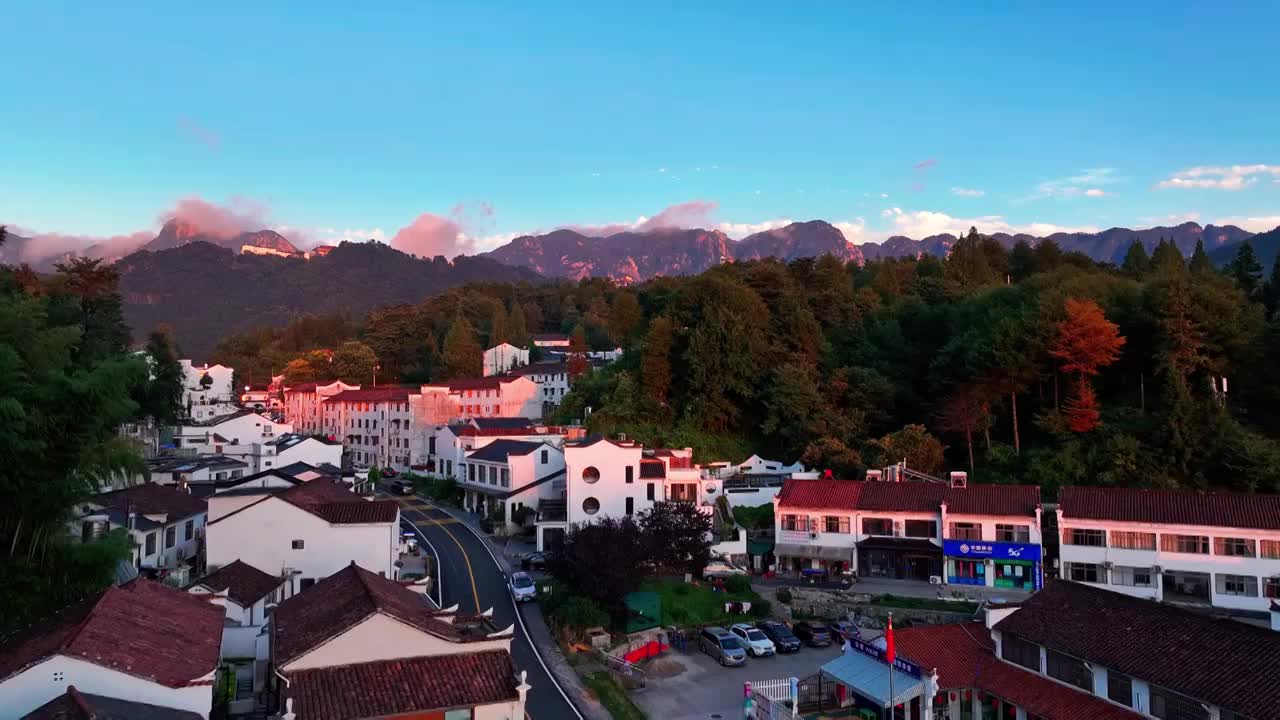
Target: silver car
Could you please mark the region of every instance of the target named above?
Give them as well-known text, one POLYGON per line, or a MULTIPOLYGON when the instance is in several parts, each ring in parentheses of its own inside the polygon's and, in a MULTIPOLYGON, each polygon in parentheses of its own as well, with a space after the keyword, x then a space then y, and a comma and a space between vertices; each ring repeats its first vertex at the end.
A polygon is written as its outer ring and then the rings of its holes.
POLYGON ((530 576, 524 572, 517 572, 511 575, 509 583, 513 598, 517 602, 529 602, 536 600, 536 585, 530 576))

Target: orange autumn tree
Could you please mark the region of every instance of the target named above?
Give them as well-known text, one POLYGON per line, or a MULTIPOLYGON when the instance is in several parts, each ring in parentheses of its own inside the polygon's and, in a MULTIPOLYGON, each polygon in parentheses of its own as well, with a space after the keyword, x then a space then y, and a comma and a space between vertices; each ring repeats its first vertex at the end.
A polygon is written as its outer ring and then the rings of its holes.
POLYGON ((1126 339, 1119 334, 1118 326, 1107 319, 1101 307, 1093 299, 1066 299, 1064 308, 1066 317, 1057 323, 1055 336, 1048 353, 1060 362, 1059 371, 1076 376, 1071 396, 1066 403, 1064 415, 1068 427, 1075 433, 1089 432, 1098 426, 1100 414, 1098 402, 1090 380, 1103 368, 1118 360, 1126 339))

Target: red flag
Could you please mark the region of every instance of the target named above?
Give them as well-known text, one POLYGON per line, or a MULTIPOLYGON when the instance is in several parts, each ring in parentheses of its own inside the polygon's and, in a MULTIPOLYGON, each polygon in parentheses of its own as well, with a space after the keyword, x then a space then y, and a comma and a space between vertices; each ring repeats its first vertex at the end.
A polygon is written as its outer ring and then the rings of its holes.
POLYGON ((885 651, 886 657, 886 662, 891 665, 895 662, 896 656, 892 620, 891 615, 888 620, 888 627, 885 635, 886 643, 886 647, 885 651))

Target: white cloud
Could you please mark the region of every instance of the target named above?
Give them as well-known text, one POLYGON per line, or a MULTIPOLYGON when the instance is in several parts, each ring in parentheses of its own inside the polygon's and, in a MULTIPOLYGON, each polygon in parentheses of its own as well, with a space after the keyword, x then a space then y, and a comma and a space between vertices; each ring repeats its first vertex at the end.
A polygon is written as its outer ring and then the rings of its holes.
POLYGON ((1091 188, 1084 191, 1084 195, 1088 197, 1103 197, 1108 195, 1108 193, 1101 189, 1097 188, 1091 188))
POLYGON ((951 192, 953 195, 972 198, 981 197, 985 195, 985 191, 979 189, 975 189, 959 187, 952 187, 951 192))
POLYGON ((862 232, 857 239, 850 237, 856 243, 874 241, 878 242, 898 234, 916 239, 946 233, 957 235, 967 232, 968 228, 975 227, 983 234, 1003 233, 1014 234, 1024 233, 1039 236, 1044 236, 1059 232, 1095 232, 1099 229, 1094 226, 1068 226, 1042 222, 1019 224, 1011 223, 1002 216, 992 215, 969 218, 954 217, 944 212, 924 210, 904 210, 895 206, 882 211, 881 217, 889 221, 889 228, 862 232))
POLYGON ((1280 182, 1280 165, 1253 164, 1252 165, 1216 166, 1199 166, 1176 172, 1156 185, 1158 189, 1217 189, 1231 191, 1238 191, 1255 184, 1261 175, 1273 175, 1276 182, 1280 182))
MULTIPOLYGON (((337 245, 344 241, 357 242, 363 242, 373 240, 384 243, 388 241, 387 234, 382 228, 346 228, 342 229, 328 228, 321 228, 310 230, 295 227, 293 231, 311 239, 311 243, 318 245, 337 245)), ((289 228, 283 228, 280 232, 290 237, 289 228)))
POLYGON ((1188 212, 1184 213, 1178 213, 1161 216, 1142 216, 1138 218, 1138 222, 1146 226, 1166 225, 1171 226, 1179 225, 1188 222, 1199 222, 1201 214, 1197 212, 1188 212))
POLYGON ((1272 215, 1270 216, 1235 217, 1226 217, 1215 220, 1213 224, 1218 225, 1234 225, 1256 233, 1266 232, 1280 227, 1280 215, 1272 215))
POLYGON ((528 234, 520 232, 507 232, 478 237, 471 237, 464 234, 463 237, 471 244, 474 249, 474 253, 482 253, 490 251, 502 246, 508 243, 517 237, 528 234))
POLYGON ((1073 197, 1083 195, 1094 197, 1100 196, 1101 190, 1095 186, 1117 183, 1122 179, 1116 176, 1113 168, 1094 168, 1084 170, 1079 174, 1071 176, 1044 181, 1037 184, 1031 195, 1022 200, 1033 200, 1051 197, 1073 197))
POLYGON ((716 228, 732 238, 737 239, 756 233, 787 226, 795 222, 789 218, 777 218, 754 223, 722 222, 716 225, 716 228))

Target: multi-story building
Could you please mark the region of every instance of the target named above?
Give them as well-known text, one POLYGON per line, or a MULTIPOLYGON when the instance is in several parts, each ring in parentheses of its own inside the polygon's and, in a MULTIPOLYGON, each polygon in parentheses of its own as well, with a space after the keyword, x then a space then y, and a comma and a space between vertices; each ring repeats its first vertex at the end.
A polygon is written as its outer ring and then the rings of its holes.
POLYGON ((250 410, 239 410, 231 414, 224 415, 200 422, 182 425, 176 428, 173 440, 175 447, 193 450, 198 453, 208 453, 217 454, 216 445, 233 445, 269 442, 280 436, 293 431, 293 426, 288 423, 279 423, 266 416, 250 410))
POLYGON ((1043 585, 1040 491, 1036 486, 967 485, 961 472, 951 482, 808 479, 788 479, 774 500, 777 571, 793 573, 816 572, 1031 590, 1043 585))
POLYGON ((234 388, 234 369, 220 365, 194 365, 190 359, 179 360, 183 374, 181 403, 187 417, 193 421, 200 422, 236 412, 238 408, 236 404, 237 395, 234 388))
POLYGON ((541 348, 556 349, 566 349, 570 347, 571 339, 568 335, 553 333, 544 333, 542 334, 534 334, 531 339, 534 345, 541 348))
POLYGON ((335 434, 326 431, 323 416, 323 403, 326 399, 342 392, 361 389, 359 385, 351 385, 338 381, 326 384, 304 383, 284 388, 284 411, 286 420, 291 424, 297 432, 310 435, 322 434, 326 435, 335 434))
POLYGON ((526 377, 518 376, 493 376, 484 378, 458 379, 424 385, 420 389, 424 411, 414 415, 424 426, 477 417, 522 417, 534 419, 542 417, 542 407, 538 395, 538 386, 526 377))
POLYGON ((526 506, 531 511, 536 511, 542 499, 555 499, 563 496, 565 485, 565 467, 563 450, 545 440, 534 441, 497 439, 467 453, 458 476, 459 485, 464 492, 464 505, 467 509, 488 515, 500 511, 509 531, 518 527, 514 521, 515 513, 526 506))
POLYGON ((568 363, 564 361, 545 361, 525 365, 512 370, 510 374, 514 376, 520 376, 528 378, 538 386, 537 399, 541 404, 544 415, 560 404, 566 394, 570 391, 571 385, 568 370, 568 363))
POLYGON ((487 377, 506 373, 513 369, 529 363, 529 353, 527 349, 517 347, 508 343, 501 343, 485 351, 483 355, 483 375, 487 377))
POLYGON ((117 528, 127 528, 133 542, 133 562, 137 568, 147 570, 156 575, 166 575, 183 585, 190 579, 191 569, 199 564, 201 545, 205 530, 208 509, 205 502, 174 486, 146 483, 93 496, 79 506, 77 532, 83 540, 90 540, 117 528))
POLYGON ((411 446, 414 424, 411 404, 412 388, 393 386, 344 391, 323 400, 322 424, 328 434, 342 439, 355 464, 374 467, 392 467, 398 470, 408 470, 411 463, 411 446))
POLYGON ((1062 577, 1134 596, 1170 602, 1204 605, 1234 610, 1265 612, 1280 595, 1280 495, 1208 493, 1097 487, 1064 487, 1057 508, 1062 577))

